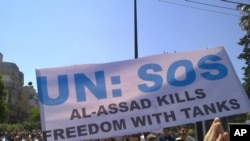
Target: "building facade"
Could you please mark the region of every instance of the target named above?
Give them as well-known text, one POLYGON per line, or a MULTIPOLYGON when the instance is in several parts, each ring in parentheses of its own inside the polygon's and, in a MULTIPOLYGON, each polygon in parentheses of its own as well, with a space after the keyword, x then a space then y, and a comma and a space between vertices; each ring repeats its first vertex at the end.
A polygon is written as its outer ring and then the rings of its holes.
POLYGON ((20 71, 18 66, 14 63, 10 62, 4 62, 3 59, 3 55, 4 54, 0 53, 0 74, 2 75, 2 79, 7 90, 7 95, 6 100, 8 107, 8 115, 6 119, 7 124, 8 123, 21 123, 26 121, 28 117, 28 113, 30 108, 34 107, 38 107, 38 103, 37 94, 35 90, 32 85, 24 86, 24 76, 23 72, 20 71))

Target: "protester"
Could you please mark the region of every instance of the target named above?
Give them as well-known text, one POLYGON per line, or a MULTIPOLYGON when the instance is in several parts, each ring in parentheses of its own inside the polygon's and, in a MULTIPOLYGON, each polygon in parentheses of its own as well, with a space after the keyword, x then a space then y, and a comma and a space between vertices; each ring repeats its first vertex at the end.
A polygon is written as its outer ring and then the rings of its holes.
POLYGON ((163 133, 165 133, 163 135, 159 136, 159 141, 175 141, 175 139, 171 134, 170 128, 167 128, 167 127, 163 129, 163 133))
POLYGON ((195 141, 195 139, 189 135, 188 136, 187 128, 186 127, 182 127, 179 134, 181 135, 177 138, 176 137, 176 141, 195 141))
MULTIPOLYGON (((26 130, 22 131, 16 131, 18 130, 10 131, 5 130, 7 131, 2 130, 1 132, 0 130, 0 141, 43 141, 40 130, 33 131, 29 133, 26 130)), ((225 132, 219 118, 215 118, 208 131, 205 136, 203 141, 229 141, 229 136, 227 132, 225 132)), ((122 141, 140 141, 140 134, 135 134, 131 135, 123 136, 123 138, 119 138, 119 140, 115 138, 109 138, 103 140, 101 138, 100 141, 118 141, 122 139, 122 141)), ((186 127, 182 127, 180 131, 180 136, 175 140, 178 141, 195 141, 195 139, 188 135, 187 129, 186 127)), ((159 136, 158 141, 175 141, 174 138, 172 139, 170 134, 171 132, 169 128, 165 128, 163 129, 164 135, 159 136)), ((157 141, 157 137, 158 136, 153 133, 144 133, 145 141, 157 141)))
POLYGON ((129 135, 123 138, 123 141, 140 141, 140 134, 132 134, 134 135, 129 135))
POLYGON ((229 136, 227 132, 225 132, 219 118, 215 118, 211 126, 210 127, 210 128, 206 134, 204 138, 204 141, 229 141, 229 136))
POLYGON ((6 131, 2 131, 0 135, 0 141, 10 141, 6 138, 8 138, 8 133, 6 131))
POLYGON ((150 132, 144 132, 142 133, 141 133, 140 137, 140 141, 146 141, 146 138, 149 133, 150 135, 150 132))
POLYGON ((157 141, 157 136, 155 134, 151 133, 147 135, 146 140, 147 141, 157 141))

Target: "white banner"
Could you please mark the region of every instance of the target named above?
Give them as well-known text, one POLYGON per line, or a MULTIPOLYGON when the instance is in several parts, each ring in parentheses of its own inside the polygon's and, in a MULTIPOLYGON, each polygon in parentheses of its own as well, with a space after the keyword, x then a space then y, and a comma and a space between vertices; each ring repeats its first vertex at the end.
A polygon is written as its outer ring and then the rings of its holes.
POLYGON ((94 139, 125 135, 156 130, 177 125, 194 122, 237 114, 250 112, 250 103, 223 47, 214 48, 180 53, 158 55, 123 61, 100 64, 88 64, 54 68, 38 69, 36 71, 43 133, 46 139, 50 141, 54 141, 58 140, 63 141, 94 139))

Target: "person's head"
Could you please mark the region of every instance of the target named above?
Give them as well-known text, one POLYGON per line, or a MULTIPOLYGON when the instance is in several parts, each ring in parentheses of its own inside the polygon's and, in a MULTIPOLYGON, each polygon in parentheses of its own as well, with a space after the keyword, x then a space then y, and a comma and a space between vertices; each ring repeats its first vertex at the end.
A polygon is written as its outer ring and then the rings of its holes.
POLYGON ((127 139, 129 139, 126 141, 140 141, 140 135, 138 134, 132 134, 134 135, 129 135, 127 139))
POLYGON ((170 134, 170 128, 167 127, 163 129, 163 132, 165 136, 169 136, 170 134))
POLYGON ((14 141, 22 141, 22 138, 18 135, 16 135, 14 139, 14 141))
POLYGON ((153 134, 148 134, 146 140, 147 141, 157 141, 157 136, 153 134))
POLYGON ((188 135, 188 131, 187 127, 182 127, 180 131, 180 135, 183 136, 187 136, 188 135))
POLYGON ((115 138, 111 138, 113 137, 109 138, 105 138, 104 141, 115 141, 115 138))

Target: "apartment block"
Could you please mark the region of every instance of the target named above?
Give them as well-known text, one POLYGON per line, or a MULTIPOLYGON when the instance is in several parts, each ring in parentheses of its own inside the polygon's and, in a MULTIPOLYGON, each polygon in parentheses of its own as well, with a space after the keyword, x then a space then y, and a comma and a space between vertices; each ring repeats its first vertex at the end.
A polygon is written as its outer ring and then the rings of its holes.
POLYGON ((15 63, 11 62, 4 62, 3 59, 3 55, 4 54, 0 53, 0 75, 2 75, 2 79, 7 89, 7 95, 6 100, 8 107, 8 115, 6 119, 6 122, 11 123, 22 123, 26 121, 28 117, 29 109, 33 107, 38 107, 38 100, 36 91, 33 87, 31 82, 26 86, 24 86, 24 76, 23 72, 20 71, 18 66, 15 63))

